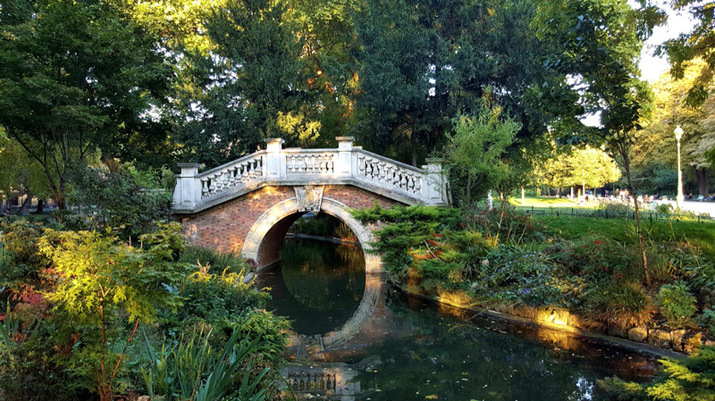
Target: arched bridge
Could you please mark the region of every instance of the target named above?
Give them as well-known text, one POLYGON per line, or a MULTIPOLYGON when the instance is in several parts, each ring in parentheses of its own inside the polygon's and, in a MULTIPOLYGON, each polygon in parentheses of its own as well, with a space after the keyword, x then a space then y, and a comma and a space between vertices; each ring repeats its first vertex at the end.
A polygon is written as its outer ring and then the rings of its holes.
MULTIPOLYGON (((421 168, 410 166, 364 150, 353 145, 353 137, 338 137, 338 149, 317 149, 283 148, 283 139, 266 139, 267 148, 199 174, 199 164, 180 164, 181 173, 178 177, 173 200, 173 211, 181 220, 184 232, 191 243, 226 253, 231 252, 241 254, 260 269, 278 261, 282 242, 289 227, 306 212, 324 212, 346 223, 356 235, 366 251, 374 239, 371 227, 367 227, 351 216, 351 209, 370 207, 376 202, 385 208, 395 204, 414 204, 442 205, 446 203, 446 180, 439 160, 431 159, 421 168)), ((366 273, 381 272, 381 265, 379 257, 366 252, 366 273)))

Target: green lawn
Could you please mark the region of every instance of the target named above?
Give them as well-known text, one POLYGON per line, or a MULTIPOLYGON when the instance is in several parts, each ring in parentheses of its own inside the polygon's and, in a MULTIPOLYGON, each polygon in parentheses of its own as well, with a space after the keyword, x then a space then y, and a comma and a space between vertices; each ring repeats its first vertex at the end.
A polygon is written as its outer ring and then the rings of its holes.
POLYGON ((509 203, 517 207, 551 208, 573 208, 592 209, 596 207, 597 203, 594 202, 585 204, 580 204, 574 200, 571 200, 567 198, 547 198, 525 197, 525 205, 522 205, 520 197, 511 197, 509 203))
MULTIPOLYGON (((623 241, 634 241, 635 220, 613 219, 563 216, 538 216, 533 217, 542 225, 542 232, 548 237, 559 237, 569 239, 573 239, 595 234, 623 241)), ((644 232, 652 239, 656 241, 685 239, 701 248, 704 256, 715 261, 715 221, 709 221, 699 222, 695 221, 685 221, 665 220, 653 221, 644 217, 643 222, 644 232)))

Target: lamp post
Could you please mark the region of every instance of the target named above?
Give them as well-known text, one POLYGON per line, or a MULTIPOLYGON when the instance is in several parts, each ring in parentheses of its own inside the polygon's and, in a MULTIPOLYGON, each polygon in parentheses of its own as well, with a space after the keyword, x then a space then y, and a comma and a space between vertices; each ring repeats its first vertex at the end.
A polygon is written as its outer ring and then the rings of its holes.
POLYGON ((681 162, 680 141, 684 132, 682 128, 678 125, 674 131, 675 137, 677 141, 678 163, 678 186, 676 200, 677 208, 682 210, 684 200, 683 187, 682 177, 681 162))

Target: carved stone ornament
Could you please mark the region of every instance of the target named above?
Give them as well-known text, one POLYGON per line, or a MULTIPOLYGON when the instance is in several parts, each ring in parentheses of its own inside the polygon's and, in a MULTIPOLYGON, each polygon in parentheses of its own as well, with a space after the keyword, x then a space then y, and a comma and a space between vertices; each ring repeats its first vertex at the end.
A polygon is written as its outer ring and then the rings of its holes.
POLYGON ((324 186, 317 186, 307 185, 303 187, 294 187, 298 204, 298 208, 300 212, 319 212, 321 207, 324 186))

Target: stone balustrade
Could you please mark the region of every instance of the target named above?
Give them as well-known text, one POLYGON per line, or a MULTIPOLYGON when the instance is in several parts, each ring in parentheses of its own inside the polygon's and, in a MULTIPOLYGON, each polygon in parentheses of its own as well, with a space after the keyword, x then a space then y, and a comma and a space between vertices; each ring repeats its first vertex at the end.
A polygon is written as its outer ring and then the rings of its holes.
POLYGON ((181 172, 178 176, 173 200, 175 213, 194 213, 245 194, 262 187, 273 185, 301 186, 308 185, 352 185, 407 204, 443 205, 447 203, 446 179, 439 159, 428 159, 425 166, 417 168, 364 150, 360 147, 353 146, 353 137, 338 137, 338 149, 315 149, 283 148, 283 139, 267 139, 265 149, 199 174, 199 163, 180 163, 181 172))

